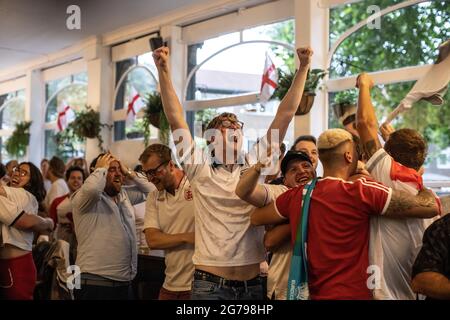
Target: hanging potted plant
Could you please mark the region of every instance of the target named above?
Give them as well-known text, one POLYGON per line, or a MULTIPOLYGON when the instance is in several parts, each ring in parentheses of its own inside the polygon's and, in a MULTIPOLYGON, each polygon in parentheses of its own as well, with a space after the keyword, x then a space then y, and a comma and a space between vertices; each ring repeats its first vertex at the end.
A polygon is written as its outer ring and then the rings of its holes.
POLYGON ((31 121, 20 122, 16 123, 15 129, 12 134, 6 142, 5 144, 5 148, 7 152, 11 157, 17 158, 21 158, 26 155, 26 150, 29 144, 30 134, 29 130, 32 123, 31 121))
MULTIPOLYGON (((319 83, 326 76, 326 71, 322 69, 313 69, 309 70, 307 78, 304 89, 303 95, 300 103, 295 114, 298 115, 303 115, 307 114, 311 110, 319 83)), ((277 98, 281 101, 284 97, 288 91, 293 81, 295 73, 289 72, 285 72, 278 68, 278 86, 271 98, 277 98)))
POLYGON ((352 90, 348 90, 342 91, 337 93, 334 98, 334 102, 332 106, 335 114, 341 124, 345 126, 346 125, 345 120, 350 116, 356 114, 356 104, 358 97, 358 92, 354 89, 350 89, 352 90))
POLYGON ((89 105, 84 110, 76 112, 76 116, 74 121, 69 124, 70 128, 76 136, 82 139, 91 138, 97 138, 99 142, 98 145, 101 150, 104 151, 103 146, 103 140, 101 136, 101 129, 104 127, 111 129, 112 125, 105 124, 100 122, 100 115, 98 111, 94 111, 89 105))
POLYGON ((159 139, 162 143, 167 145, 169 141, 170 127, 168 121, 164 112, 161 98, 160 93, 156 92, 150 92, 146 97, 146 106, 144 109, 144 115, 143 119, 144 125, 144 143, 147 147, 150 137, 150 124, 159 129, 159 139))

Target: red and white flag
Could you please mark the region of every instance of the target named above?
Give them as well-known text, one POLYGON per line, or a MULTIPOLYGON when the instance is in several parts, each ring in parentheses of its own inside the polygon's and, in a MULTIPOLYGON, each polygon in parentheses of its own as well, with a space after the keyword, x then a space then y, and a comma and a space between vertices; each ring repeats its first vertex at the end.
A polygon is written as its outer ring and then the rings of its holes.
POLYGON ((273 94, 278 85, 278 73, 276 68, 268 52, 266 52, 266 56, 264 69, 262 77, 260 97, 260 102, 264 103, 268 101, 273 94))
POLYGON ((66 129, 69 124, 75 119, 75 114, 71 107, 64 101, 63 101, 57 109, 58 116, 57 117, 57 127, 56 132, 60 132, 66 129))
POLYGON ((129 126, 133 124, 135 120, 137 114, 145 105, 144 101, 141 98, 139 94, 134 87, 132 87, 128 105, 127 110, 126 126, 129 126))

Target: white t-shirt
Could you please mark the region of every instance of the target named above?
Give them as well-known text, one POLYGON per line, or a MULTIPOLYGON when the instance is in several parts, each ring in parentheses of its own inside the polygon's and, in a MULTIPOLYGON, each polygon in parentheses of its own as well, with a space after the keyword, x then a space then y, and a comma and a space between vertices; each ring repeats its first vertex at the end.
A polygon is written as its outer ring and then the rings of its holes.
POLYGON ((250 224, 250 214, 254 210, 254 206, 242 200, 236 195, 235 190, 241 175, 248 165, 234 165, 233 170, 229 171, 223 165, 215 166, 208 163, 206 154, 197 146, 191 156, 192 149, 186 152, 180 162, 188 178, 193 189, 195 210, 195 250, 193 258, 194 265, 216 266, 220 267, 239 266, 258 264, 265 260, 265 251, 263 243, 264 227, 255 227, 250 224))
POLYGON ((51 186, 44 200, 44 205, 47 210, 51 209, 50 208, 51 203, 57 198, 69 193, 69 189, 65 180, 61 179, 57 179, 59 180, 54 181, 51 186))
MULTIPOLYGON (((164 190, 162 191, 155 190, 149 194, 146 203, 146 211, 143 229, 152 228, 158 229, 167 234, 172 234, 194 232, 194 207, 192 190, 186 175, 180 183, 179 188, 175 190, 175 195, 170 194, 164 190)), ((191 283, 193 278, 194 266, 192 261, 192 257, 194 252, 194 245, 190 244, 185 244, 169 249, 165 249, 165 262, 166 266, 165 273, 166 277, 163 286, 166 289, 170 291, 186 291, 191 290, 191 283)))
MULTIPOLYGON (((381 216, 372 216, 370 222, 369 265, 376 265, 380 268, 381 274, 380 288, 374 290, 374 298, 380 300, 413 300, 417 297, 411 288, 411 273, 413 264, 422 244, 422 237, 425 230, 435 219, 419 219, 415 218, 397 219, 388 218, 381 216)), ((374 179, 395 190, 407 192, 414 195, 418 193, 422 179, 415 170, 403 166, 395 161, 384 149, 379 149, 367 162, 366 167, 374 179)))
POLYGON ((32 244, 34 236, 33 231, 22 231, 10 226, 19 216, 23 211, 30 214, 37 214, 38 210, 38 203, 33 195, 22 188, 14 188, 3 186, 7 194, 7 197, 0 196, 0 209, 2 217, 0 221, 1 231, 1 244, 11 244, 23 250, 30 251, 32 250, 32 244))
MULTIPOLYGON (((272 298, 274 292, 275 294, 275 300, 286 300, 287 294, 287 290, 291 259, 292 255, 292 246, 290 241, 288 240, 272 252, 272 257, 270 262, 267 283, 267 297, 272 298)), ((267 194, 265 205, 275 201, 278 196, 290 189, 283 185, 275 185, 265 184, 264 186, 266 190, 267 194)))

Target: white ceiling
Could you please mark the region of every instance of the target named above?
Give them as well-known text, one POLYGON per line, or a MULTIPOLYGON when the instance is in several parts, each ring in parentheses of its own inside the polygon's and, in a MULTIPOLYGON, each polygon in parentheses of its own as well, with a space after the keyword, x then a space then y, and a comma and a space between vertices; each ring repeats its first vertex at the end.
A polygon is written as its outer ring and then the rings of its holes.
POLYGON ((7 68, 28 60, 44 57, 46 55, 68 47, 90 36, 99 35, 142 21, 150 19, 187 6, 211 3, 211 0, 82 0, 0 0, 0 70, 7 68), (79 6, 81 10, 81 30, 67 30, 66 25, 67 16, 66 9, 71 3, 79 6))

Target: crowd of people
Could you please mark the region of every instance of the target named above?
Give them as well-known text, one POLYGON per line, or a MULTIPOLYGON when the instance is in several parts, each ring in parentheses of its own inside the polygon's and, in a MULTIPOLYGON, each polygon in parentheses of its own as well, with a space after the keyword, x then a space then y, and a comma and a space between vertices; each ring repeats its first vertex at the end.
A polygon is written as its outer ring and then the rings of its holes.
POLYGON ((145 202, 145 216, 143 230, 148 247, 165 251, 165 279, 159 294, 161 300, 366 299, 412 300, 417 298, 450 299, 450 224, 437 196, 423 185, 422 175, 427 153, 427 143, 417 131, 407 128, 396 130, 386 124, 380 129, 370 97, 373 82, 369 74, 361 73, 355 86, 359 89, 358 109, 342 122, 346 129, 328 129, 318 137, 300 135, 287 153, 283 140, 301 99, 313 52, 310 48, 299 48, 296 52, 300 63, 291 87, 283 99, 267 132, 247 154, 242 152, 243 123, 233 113, 222 113, 208 123, 205 133, 207 147, 202 149, 197 146, 189 130, 182 106, 174 90, 169 69, 169 48, 161 47, 152 53, 158 70, 163 107, 173 134, 173 148, 162 144, 153 144, 142 150, 137 171, 130 169, 116 156, 108 152, 99 155, 88 165, 83 159, 75 159, 66 164, 57 157, 41 161, 41 171, 33 163, 12 161, 1 167, 0 206, 0 299, 32 299, 36 281, 36 270, 32 253, 35 242, 66 241, 70 249, 67 259, 81 270, 80 287, 73 290, 75 299, 85 300, 106 299, 133 299, 132 282, 137 273, 138 254, 135 206, 145 202), (316 172, 319 162, 324 166, 322 178, 316 172), (264 263, 268 263, 267 280, 263 275, 264 263), (379 139, 379 129, 383 134, 384 142, 379 139))

